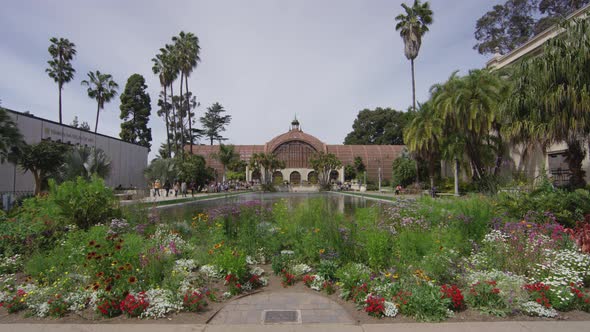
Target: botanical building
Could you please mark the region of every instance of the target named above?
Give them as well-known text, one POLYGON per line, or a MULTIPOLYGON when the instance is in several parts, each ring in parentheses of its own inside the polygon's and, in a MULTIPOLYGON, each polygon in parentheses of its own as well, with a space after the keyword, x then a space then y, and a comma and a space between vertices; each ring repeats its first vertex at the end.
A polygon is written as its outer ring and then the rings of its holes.
MULTIPOLYGON (((293 185, 312 183, 317 176, 309 163, 311 157, 318 152, 332 153, 342 162, 343 167, 332 172, 331 178, 336 181, 344 182, 344 166, 353 164, 355 157, 360 156, 367 169, 367 180, 375 182, 381 180, 390 180, 392 175, 392 163, 401 153, 404 145, 328 145, 316 137, 302 131, 298 120, 293 120, 290 130, 273 138, 263 145, 235 145, 235 151, 239 154, 241 159, 248 162, 254 153, 272 153, 285 163, 286 168, 275 172, 273 179, 281 178, 293 185)), ((222 164, 212 156, 219 151, 219 145, 199 145, 193 147, 193 153, 204 157, 209 165, 215 169, 220 178, 224 171, 222 164)), ((247 181, 259 179, 261 175, 251 172, 248 168, 247 173, 247 181)))

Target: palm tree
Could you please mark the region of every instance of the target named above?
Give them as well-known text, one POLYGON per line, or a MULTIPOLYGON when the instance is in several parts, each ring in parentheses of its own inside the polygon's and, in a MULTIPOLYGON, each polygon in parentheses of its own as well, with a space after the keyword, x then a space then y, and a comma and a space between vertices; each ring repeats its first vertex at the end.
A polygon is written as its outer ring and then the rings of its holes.
POLYGON ((431 90, 433 97, 434 107, 440 112, 449 132, 462 133, 465 139, 465 149, 470 161, 474 179, 481 180, 486 176, 486 165, 488 161, 485 156, 489 156, 493 144, 499 145, 503 142, 492 142, 498 139, 490 135, 498 126, 494 124, 499 120, 500 103, 503 89, 503 81, 496 75, 487 70, 472 70, 466 77, 459 77, 455 71, 447 82, 441 85, 435 85, 431 90))
POLYGON ((415 116, 409 125, 404 131, 404 141, 411 152, 413 152, 421 158, 427 161, 430 179, 431 191, 434 187, 434 178, 436 171, 436 166, 440 156, 440 146, 443 135, 443 120, 435 110, 430 102, 421 105, 415 116))
POLYGON ((153 182, 156 180, 160 180, 162 183, 171 182, 175 179, 177 175, 176 168, 176 160, 173 158, 156 158, 151 162, 145 170, 144 173, 148 181, 153 182))
POLYGON ((58 84, 59 98, 59 123, 62 124, 62 94, 61 94, 64 84, 69 82, 73 79, 75 71, 71 64, 72 59, 76 55, 75 44, 66 39, 62 38, 58 39, 54 37, 50 39, 51 44, 48 49, 52 59, 48 61, 49 67, 45 70, 52 79, 58 84))
POLYGON ((25 144, 22 136, 16 124, 13 120, 4 109, 0 106, 0 164, 8 160, 14 161, 14 157, 18 154, 18 152, 25 144))
POLYGON ((74 180, 78 177, 82 177, 87 180, 90 180, 93 175, 95 174, 104 179, 109 176, 111 169, 111 161, 104 151, 98 148, 85 146, 79 146, 79 147, 72 149, 66 157, 63 169, 62 170, 62 176, 64 180, 74 180))
POLYGON ((219 161, 223 166, 223 183, 226 179, 226 174, 227 168, 231 163, 239 159, 239 155, 235 151, 235 145, 228 145, 220 144, 218 153, 213 154, 213 158, 219 161))
POLYGON ((181 97, 182 95, 182 80, 184 77, 185 85, 186 98, 185 105, 188 115, 189 134, 190 144, 190 153, 192 154, 193 139, 192 134, 192 123, 191 114, 189 106, 189 95, 188 78, 200 60, 199 53, 200 53, 199 38, 192 33, 186 33, 182 30, 178 36, 173 37, 172 39, 175 43, 175 47, 178 58, 178 63, 181 74, 181 97))
POLYGON ((101 109, 104 109, 104 104, 110 102, 117 94, 118 85, 112 78, 111 74, 103 74, 98 71, 94 72, 89 72, 88 75, 89 80, 83 80, 81 84, 88 87, 87 92, 89 97, 97 101, 97 112, 95 128, 95 133, 97 132, 97 128, 99 119, 99 113, 101 109))
MULTIPOLYGON (((170 143, 170 135, 169 112, 167 100, 167 89, 168 85, 167 80, 167 74, 164 60, 162 54, 157 54, 152 60, 153 64, 152 69, 153 73, 157 75, 162 88, 161 97, 163 97, 163 102, 161 106, 160 104, 163 114, 158 113, 159 116, 164 115, 165 119, 167 139, 167 150, 169 154, 171 150, 170 143)), ((166 157, 170 158, 171 154, 166 157)))
POLYGON ((277 159, 275 155, 271 153, 254 153, 250 160, 250 168, 254 171, 264 171, 264 180, 266 185, 269 186, 272 184, 272 175, 276 170, 285 168, 285 162, 277 159))
POLYGON ((432 17, 433 13, 429 5, 428 1, 422 4, 420 0, 415 0, 413 6, 409 7, 404 3, 401 5, 405 11, 405 15, 403 14, 398 15, 395 19, 398 22, 396 26, 396 31, 399 31, 405 45, 404 53, 407 59, 411 61, 412 82, 413 104, 413 110, 416 110, 415 82, 414 65, 414 61, 418 56, 424 34, 429 31, 428 27, 433 21, 432 17))
MULTIPOLYGON (((173 132, 172 132, 174 140, 175 148, 175 155, 179 155, 179 149, 177 129, 178 129, 179 125, 183 126, 182 116, 180 110, 177 115, 174 99, 174 95, 173 82, 177 79, 179 70, 178 67, 178 61, 176 51, 173 45, 166 44, 165 47, 160 49, 161 55, 163 62, 163 69, 165 72, 165 83, 169 86, 170 90, 171 101, 173 118, 172 124, 173 132)), ((182 126, 181 131, 182 133, 182 126)))

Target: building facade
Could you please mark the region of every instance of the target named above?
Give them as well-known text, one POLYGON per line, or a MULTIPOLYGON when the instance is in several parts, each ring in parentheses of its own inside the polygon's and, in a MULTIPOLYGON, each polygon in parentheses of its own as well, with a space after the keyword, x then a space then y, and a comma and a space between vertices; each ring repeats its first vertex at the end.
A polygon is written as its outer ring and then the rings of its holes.
MULTIPOLYGON (((510 151, 511 155, 513 170, 522 173, 530 178, 535 178, 541 175, 542 171, 545 170, 556 185, 564 185, 568 183, 570 175, 568 164, 565 160, 567 145, 565 142, 559 142, 548 147, 545 155, 540 146, 526 147, 520 144, 512 146, 510 151)), ((536 35, 528 41, 519 47, 504 55, 496 54, 487 63, 487 67, 493 70, 497 70, 511 66, 525 59, 539 55, 543 53, 543 47, 547 41, 559 35, 564 30, 558 26, 553 26, 536 35)), ((572 13, 567 18, 567 20, 586 18, 590 10, 590 4, 572 13)), ((582 165, 583 170, 586 172, 586 182, 590 181, 590 153, 587 153, 582 165)))
MULTIPOLYGON (((14 120, 26 143, 31 144, 37 143, 43 140, 48 140, 65 143, 73 146, 78 145, 84 145, 102 149, 111 161, 111 173, 105 180, 106 184, 112 187, 122 186, 128 188, 134 187, 143 188, 147 185, 143 173, 146 168, 149 150, 145 147, 123 141, 119 139, 96 133, 86 131, 73 127, 11 110, 6 110, 9 116, 14 120)), ((29 192, 34 190, 35 185, 33 177, 29 172, 25 173, 15 164, 5 162, 0 165, 0 192, 29 192)))
MULTIPOLYGON (((279 178, 293 185, 313 183, 317 175, 308 162, 316 152, 333 153, 342 163, 343 167, 332 171, 331 178, 336 181, 344 182, 344 166, 354 164, 355 157, 361 157, 367 170, 367 180, 377 183, 379 179, 390 181, 392 176, 392 164, 395 159, 400 156, 404 146, 400 145, 330 145, 323 142, 316 137, 302 131, 296 119, 291 124, 290 130, 273 138, 263 145, 235 145, 235 150, 240 156, 241 160, 248 162, 254 153, 272 153, 280 160, 285 161, 285 169, 276 171, 273 175, 273 180, 279 178)), ((208 166, 214 168, 219 178, 223 176, 223 165, 213 157, 219 150, 219 145, 195 145, 192 152, 205 158, 208 166)), ((264 175, 255 174, 248 168, 247 173, 247 181, 253 181, 264 175)))

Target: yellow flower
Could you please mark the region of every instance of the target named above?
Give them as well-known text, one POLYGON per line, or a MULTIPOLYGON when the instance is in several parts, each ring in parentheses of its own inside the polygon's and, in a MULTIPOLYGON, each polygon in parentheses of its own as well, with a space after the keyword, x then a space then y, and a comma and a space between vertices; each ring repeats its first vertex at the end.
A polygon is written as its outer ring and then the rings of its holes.
POLYGON ((527 224, 527 228, 531 228, 533 226, 531 224, 527 224))
POLYGON ((399 276, 397 273, 392 276, 394 279, 398 279, 399 277, 399 276))
POLYGON ((325 249, 320 249, 319 252, 319 254, 323 254, 325 251, 325 249))
POLYGON ((391 278, 391 273, 389 272, 388 271, 385 275, 385 277, 389 278, 390 276, 391 278))
POLYGON ((320 229, 319 228, 315 228, 314 231, 314 233, 316 233, 320 232, 320 229))

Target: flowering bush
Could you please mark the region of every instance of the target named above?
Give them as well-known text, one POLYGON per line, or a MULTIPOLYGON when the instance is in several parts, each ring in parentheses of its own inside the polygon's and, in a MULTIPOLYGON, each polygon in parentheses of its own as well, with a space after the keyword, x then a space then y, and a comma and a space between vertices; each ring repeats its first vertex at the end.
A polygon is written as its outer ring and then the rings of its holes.
POLYGON ((177 312, 182 310, 183 305, 181 300, 178 300, 176 295, 169 290, 165 289, 151 289, 145 292, 149 305, 140 317, 145 318, 160 318, 164 317, 168 314, 173 312, 177 312))
POLYGON ((582 288, 577 286, 573 283, 571 284, 570 285, 570 289, 571 293, 575 296, 573 298, 574 306, 579 309, 588 312, 590 311, 590 294, 584 292, 582 288))
POLYGON ((295 284, 296 280, 296 276, 290 273, 286 270, 283 270, 281 276, 282 281, 281 283, 283 287, 287 287, 295 284))
POLYGON ((325 280, 322 284, 322 289, 325 290, 328 295, 334 294, 336 292, 335 283, 331 280, 325 280))
POLYGON ((130 293, 121 301, 120 306, 121 311, 129 317, 138 317, 146 310, 149 305, 149 302, 144 291, 139 293, 135 294, 130 293))
POLYGON ((219 279, 221 279, 223 276, 221 269, 214 265, 204 265, 198 270, 202 273, 208 278, 219 279))
POLYGON ((24 290, 20 289, 18 289, 15 295, 9 300, 3 303, 3 305, 7 310, 10 313, 14 313, 23 310, 27 308, 26 297, 27 299, 27 294, 24 290))
POLYGON ((183 308, 190 312, 198 312, 204 310, 208 303, 205 298, 205 294, 199 291, 191 291, 184 293, 183 300, 183 308))
POLYGON ((488 281, 478 282, 472 285, 471 286, 466 300, 470 307, 480 310, 481 312, 498 316, 505 316, 507 312, 507 306, 504 300, 500 294, 501 290, 496 287, 498 283, 494 280, 486 280, 488 281))
POLYGON ((48 312, 49 316, 56 318, 63 317, 68 311, 69 305, 67 301, 59 294, 55 294, 55 296, 49 300, 47 301, 48 305, 48 312))
POLYGON ((303 276, 302 280, 305 285, 305 286, 310 287, 316 278, 316 276, 314 275, 306 275, 304 276, 303 276))
POLYGON ((17 272, 17 271, 22 265, 22 258, 20 254, 15 254, 11 256, 2 257, 4 256, 0 255, 0 274, 12 273, 17 272))
POLYGON ((551 308, 551 304, 547 295, 550 289, 550 285, 546 285, 541 282, 530 284, 526 284, 522 287, 529 293, 532 300, 546 308, 551 308))
POLYGON ((542 282, 547 285, 553 286, 568 286, 572 282, 577 284, 582 283, 590 276, 590 256, 579 251, 566 249, 562 250, 557 250, 545 249, 543 253, 544 259, 543 263, 537 265, 532 274, 532 278, 542 282))
POLYGON ((310 266, 306 264, 297 264, 293 266, 292 266, 290 270, 293 275, 298 276, 304 275, 312 270, 310 266))
POLYGON ((385 312, 385 300, 384 298, 377 295, 369 294, 368 294, 365 300, 365 305, 364 309, 370 316, 377 317, 379 318, 384 316, 385 312))
POLYGON ((575 228, 566 230, 570 236, 576 243, 581 249, 584 253, 590 254, 590 215, 585 215, 585 222, 581 222, 577 224, 575 228))
POLYGON ((447 298, 451 300, 451 304, 448 309, 457 310, 461 310, 465 308, 464 297, 462 294, 460 289, 455 285, 442 285, 441 287, 442 297, 447 298))
POLYGON ((232 274, 229 274, 225 276, 224 285, 228 286, 230 294, 235 295, 240 294, 242 291, 242 286, 237 276, 232 274))
POLYGON ((558 316, 558 313, 552 308, 544 306, 535 301, 530 301, 522 304, 521 307, 521 311, 526 314, 533 316, 553 318, 558 316))
POLYGON ((98 312, 103 316, 109 318, 115 317, 120 315, 121 314, 120 301, 117 300, 113 298, 103 298, 98 302, 96 307, 98 312))

